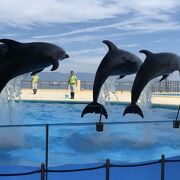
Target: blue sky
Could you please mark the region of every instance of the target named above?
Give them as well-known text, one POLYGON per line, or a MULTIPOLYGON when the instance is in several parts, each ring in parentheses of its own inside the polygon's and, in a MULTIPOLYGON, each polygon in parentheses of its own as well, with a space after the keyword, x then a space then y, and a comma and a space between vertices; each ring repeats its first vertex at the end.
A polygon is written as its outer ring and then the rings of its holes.
MULTIPOLYGON (((33 0, 29 1, 21 0, 0 0, 0 10, 1 14, 0 19, 0 38, 11 38, 23 42, 42 41, 56 44, 64 48, 70 56, 70 58, 61 62, 58 71, 63 72, 68 72, 72 69, 77 72, 96 72, 97 67, 107 51, 107 47, 102 42, 102 40, 107 39, 113 41, 118 47, 132 52, 139 56, 144 61, 144 55, 137 53, 142 49, 147 49, 156 52, 173 52, 180 55, 180 10, 180 0, 166 0, 162 1, 152 0, 77 0, 33 0)), ((172 77, 177 79, 180 76, 176 73, 172 77)))

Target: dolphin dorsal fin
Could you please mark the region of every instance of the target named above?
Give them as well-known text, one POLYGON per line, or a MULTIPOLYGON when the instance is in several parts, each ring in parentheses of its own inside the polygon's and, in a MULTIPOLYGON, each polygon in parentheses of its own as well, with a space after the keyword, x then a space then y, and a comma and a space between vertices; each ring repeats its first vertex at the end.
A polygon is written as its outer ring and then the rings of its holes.
POLYGON ((147 56, 153 55, 153 53, 147 50, 141 50, 138 52, 143 53, 147 56))
POLYGON ((19 45, 21 43, 19 42, 14 40, 8 39, 0 39, 0 42, 7 45, 8 47, 15 46, 19 45))
POLYGON ((111 41, 107 40, 103 40, 103 44, 104 43, 108 46, 109 50, 117 50, 118 49, 115 44, 114 45, 111 41))

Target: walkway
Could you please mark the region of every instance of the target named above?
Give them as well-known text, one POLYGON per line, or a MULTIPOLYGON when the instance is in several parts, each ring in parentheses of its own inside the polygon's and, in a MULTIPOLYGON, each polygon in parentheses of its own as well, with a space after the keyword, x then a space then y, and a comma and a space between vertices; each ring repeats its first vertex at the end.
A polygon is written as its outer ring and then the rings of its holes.
MULTIPOLYGON (((70 98, 66 96, 70 95, 68 90, 48 89, 39 89, 36 95, 33 95, 31 89, 22 89, 21 99, 24 101, 43 101, 62 102, 81 103, 87 103, 92 101, 92 92, 91 90, 87 90, 77 91, 75 95, 75 99, 74 100, 68 99, 70 98)), ((161 94, 152 96, 152 103, 155 105, 165 105, 176 106, 180 104, 180 95, 170 95, 163 93, 161 94)), ((129 103, 130 101, 130 91, 118 91, 116 95, 116 96, 111 93, 110 94, 110 101, 114 103, 129 103)))

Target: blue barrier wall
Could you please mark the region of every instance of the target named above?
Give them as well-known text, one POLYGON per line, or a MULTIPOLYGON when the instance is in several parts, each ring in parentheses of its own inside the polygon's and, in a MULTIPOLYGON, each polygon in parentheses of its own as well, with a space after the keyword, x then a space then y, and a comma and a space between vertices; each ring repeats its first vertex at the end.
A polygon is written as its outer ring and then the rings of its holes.
POLYGON ((53 180, 59 179, 68 180, 108 180, 117 180, 121 179, 126 180, 130 180, 134 179, 141 180, 179 180, 180 176, 179 173, 180 165, 180 161, 179 156, 175 158, 167 159, 162 159, 155 161, 141 163, 131 164, 127 164, 111 163, 107 160, 105 164, 101 163, 97 163, 81 165, 69 165, 47 168, 49 169, 44 169, 45 166, 42 166, 39 168, 20 166, 0 166, 0 180, 33 180, 42 180, 46 179, 53 180))

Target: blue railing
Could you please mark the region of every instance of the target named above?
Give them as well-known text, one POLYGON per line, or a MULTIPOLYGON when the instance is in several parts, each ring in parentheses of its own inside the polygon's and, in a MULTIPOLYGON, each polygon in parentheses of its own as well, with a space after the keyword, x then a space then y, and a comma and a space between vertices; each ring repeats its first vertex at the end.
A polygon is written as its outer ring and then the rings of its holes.
MULTIPOLYGON (((159 82, 155 83, 152 87, 152 92, 157 93, 161 93, 176 94, 180 94, 180 81, 162 81, 164 82, 159 82)), ((68 86, 67 81, 40 81, 38 85, 38 88, 41 89, 67 89, 68 86)), ((116 90, 121 91, 130 91, 132 87, 133 82, 116 82, 115 86, 116 90)), ((80 89, 83 90, 92 90, 93 88, 93 81, 80 81, 80 89)), ((22 81, 21 83, 21 87, 24 88, 31 88, 31 81, 22 81)))

